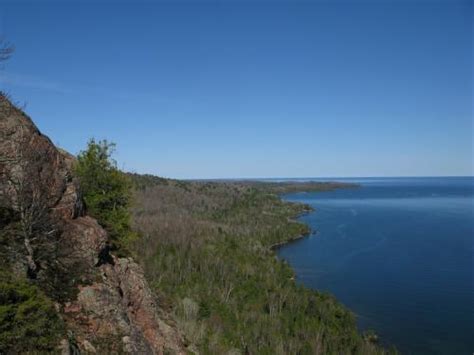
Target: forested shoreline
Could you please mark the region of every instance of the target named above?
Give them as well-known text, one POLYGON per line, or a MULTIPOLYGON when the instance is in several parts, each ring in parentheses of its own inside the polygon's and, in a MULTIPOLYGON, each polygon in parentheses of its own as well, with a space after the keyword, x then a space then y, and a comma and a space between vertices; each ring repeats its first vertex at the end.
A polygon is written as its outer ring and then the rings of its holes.
POLYGON ((274 246, 308 234, 308 226, 294 220, 297 216, 308 211, 310 206, 283 201, 279 195, 289 192, 306 191, 325 191, 337 188, 352 188, 356 185, 333 183, 273 183, 242 181, 201 182, 172 180, 135 174, 130 176, 136 187, 132 212, 133 227, 140 236, 133 245, 136 258, 144 267, 146 275, 158 297, 159 304, 167 306, 192 347, 202 353, 297 354, 336 353, 385 353, 384 349, 375 344, 373 334, 358 334, 354 315, 330 295, 311 290, 297 284, 293 270, 287 263, 275 257, 274 246))

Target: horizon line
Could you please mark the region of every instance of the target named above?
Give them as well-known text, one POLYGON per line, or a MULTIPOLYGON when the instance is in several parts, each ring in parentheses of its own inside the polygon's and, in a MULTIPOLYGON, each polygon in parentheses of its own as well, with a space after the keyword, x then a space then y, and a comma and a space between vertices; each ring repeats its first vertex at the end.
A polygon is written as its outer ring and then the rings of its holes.
MULTIPOLYGON (((405 178, 474 178, 474 175, 418 175, 382 176, 366 176, 328 176, 284 177, 243 177, 201 178, 177 178, 165 177, 171 179, 181 180, 198 181, 240 181, 245 180, 249 181, 254 180, 298 180, 307 179, 305 180, 316 179, 320 180, 323 179, 390 179, 397 178, 401 179, 405 178)), ((153 174, 140 174, 143 175, 150 175, 159 176, 153 174)))

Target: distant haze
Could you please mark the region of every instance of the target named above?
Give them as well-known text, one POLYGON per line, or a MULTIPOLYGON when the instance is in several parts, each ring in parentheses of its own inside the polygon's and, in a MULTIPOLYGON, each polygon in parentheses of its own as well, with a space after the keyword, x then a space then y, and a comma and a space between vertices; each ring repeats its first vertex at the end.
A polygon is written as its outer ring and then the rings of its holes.
POLYGON ((472 60, 473 6, 470 0, 405 1, 225 1, 95 2, 51 2, 3 1, 0 5, 0 32, 16 45, 16 53, 0 72, 0 85, 18 101, 27 103, 26 110, 42 131, 56 143, 74 154, 80 151, 91 137, 106 138, 118 144, 117 159, 121 168, 131 171, 181 178, 392 176, 465 176, 473 174, 472 60))

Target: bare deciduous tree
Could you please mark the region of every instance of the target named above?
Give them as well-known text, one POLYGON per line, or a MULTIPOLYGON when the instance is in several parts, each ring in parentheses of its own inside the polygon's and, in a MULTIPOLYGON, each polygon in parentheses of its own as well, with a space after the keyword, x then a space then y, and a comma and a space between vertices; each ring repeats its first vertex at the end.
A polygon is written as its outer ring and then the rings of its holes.
POLYGON ((4 158, 0 162, 4 167, 0 169, 1 205, 8 207, 18 216, 15 230, 12 234, 18 247, 14 252, 25 259, 28 270, 28 276, 34 279, 41 269, 45 269, 50 262, 55 260, 58 248, 59 236, 58 224, 51 212, 50 184, 53 179, 52 175, 54 172, 44 168, 47 164, 45 155, 39 152, 30 144, 28 136, 23 127, 18 127, 17 137, 13 143, 15 153, 14 157, 4 158))

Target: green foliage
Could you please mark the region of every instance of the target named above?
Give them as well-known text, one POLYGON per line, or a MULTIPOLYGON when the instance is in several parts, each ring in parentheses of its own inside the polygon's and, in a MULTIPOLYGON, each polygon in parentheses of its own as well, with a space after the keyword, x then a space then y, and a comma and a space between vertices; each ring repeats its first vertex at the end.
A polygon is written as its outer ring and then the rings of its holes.
MULTIPOLYGON (((136 206, 133 210, 134 225, 144 237, 136 241, 135 247, 148 277, 158 293, 172 303, 178 324, 187 337, 204 354, 239 353, 262 354, 373 354, 385 351, 358 333, 354 315, 332 297, 300 286, 294 280, 294 273, 287 263, 276 258, 272 246, 308 233, 308 227, 292 219, 308 210, 307 206, 284 202, 274 193, 297 190, 297 186, 256 183, 175 182, 170 180, 166 185, 159 181, 136 191, 136 206)), ((303 186, 316 190, 333 189, 334 184, 303 186)))
POLYGON ((60 338, 64 335, 64 328, 61 321, 54 308, 53 304, 36 286, 29 284, 26 280, 22 280, 4 272, 0 272, 0 353, 51 352, 58 346, 60 338))
POLYGON ((135 236, 130 227, 130 218, 129 209, 131 202, 131 191, 132 185, 129 177, 118 169, 115 162, 111 157, 114 151, 115 145, 104 140, 97 142, 93 139, 88 142, 87 149, 79 154, 77 163, 75 167, 75 174, 79 179, 81 188, 88 212, 92 216, 107 230, 116 249, 126 250, 127 245, 135 236))

